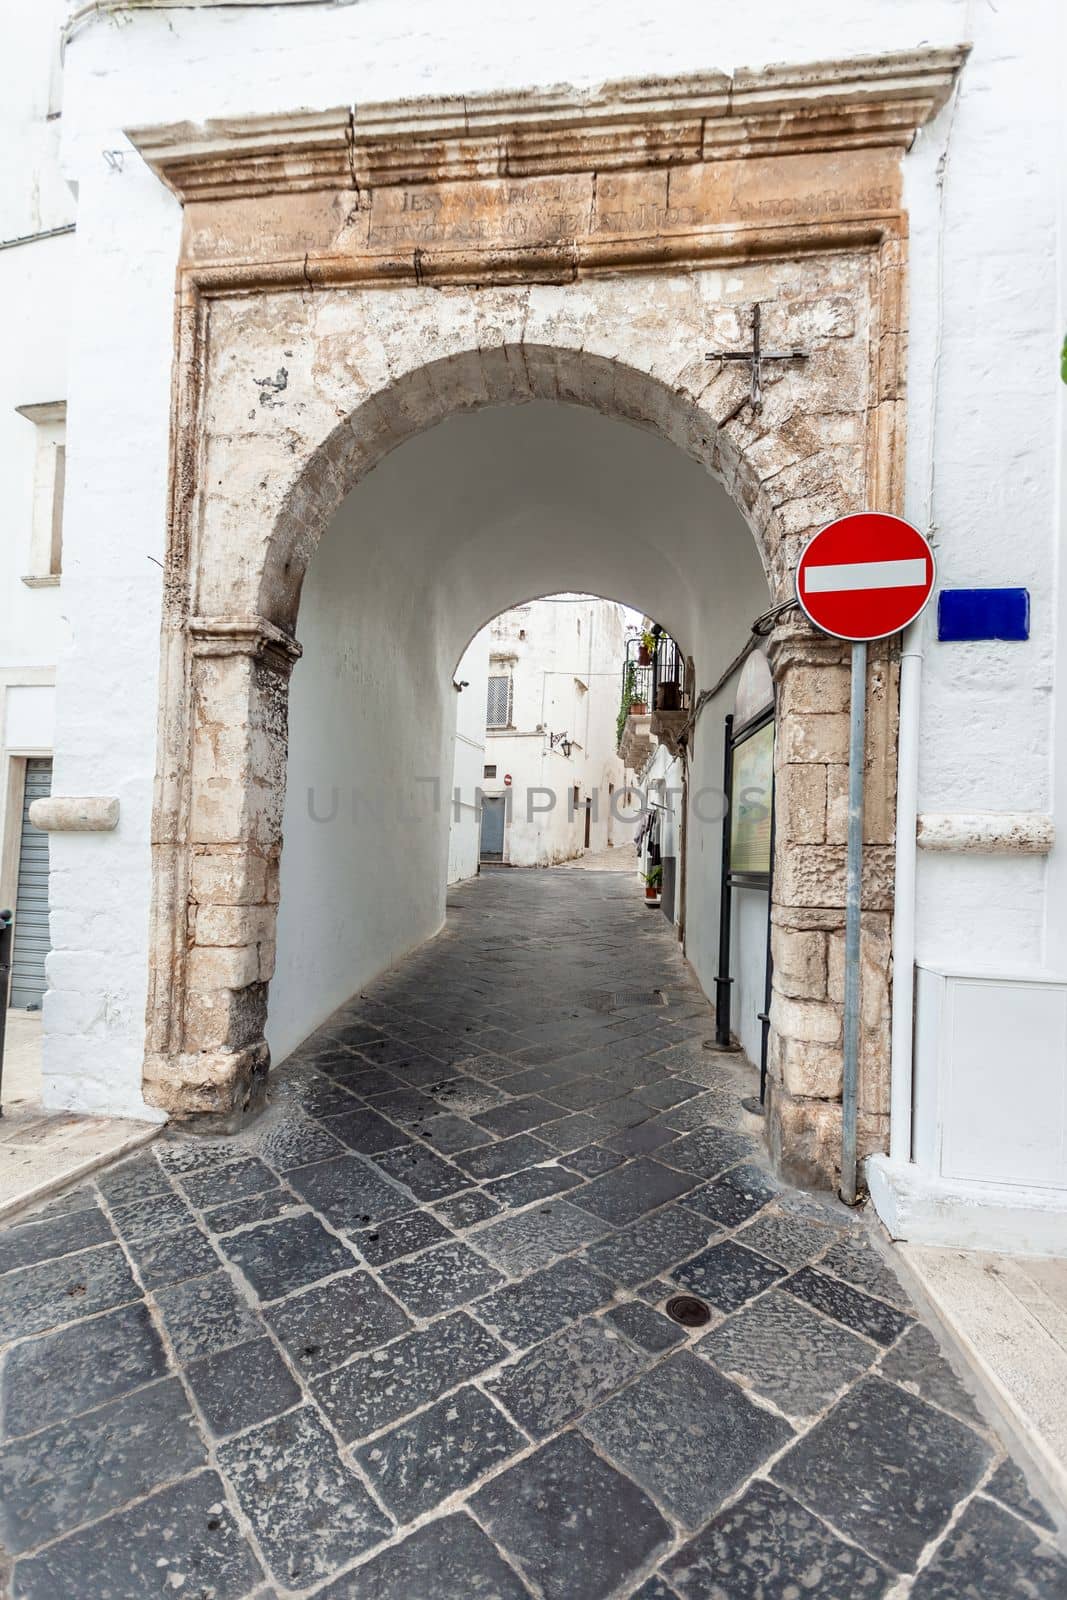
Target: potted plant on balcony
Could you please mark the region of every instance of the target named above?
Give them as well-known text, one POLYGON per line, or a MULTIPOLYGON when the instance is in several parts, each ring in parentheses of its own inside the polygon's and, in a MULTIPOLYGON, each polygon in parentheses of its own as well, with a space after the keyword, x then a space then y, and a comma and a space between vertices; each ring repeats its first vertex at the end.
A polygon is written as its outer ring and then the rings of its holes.
POLYGON ((639 665, 646 666, 651 665, 652 657, 656 643, 656 637, 649 631, 645 631, 640 636, 640 640, 637 660, 639 665))
POLYGON ((648 873, 644 875, 645 889, 645 899, 646 905, 658 905, 660 901, 662 878, 662 865, 658 863, 651 867, 648 873))

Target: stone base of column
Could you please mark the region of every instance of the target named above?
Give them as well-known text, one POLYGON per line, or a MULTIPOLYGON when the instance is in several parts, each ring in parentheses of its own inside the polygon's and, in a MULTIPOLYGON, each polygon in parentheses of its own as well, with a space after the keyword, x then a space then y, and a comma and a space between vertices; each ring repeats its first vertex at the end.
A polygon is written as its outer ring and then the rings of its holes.
MULTIPOLYGON (((837 1192, 840 1184, 841 1102, 792 1096, 778 1084, 768 1082, 766 1117, 768 1142, 775 1170, 785 1181, 798 1186, 837 1192)), ((858 1150, 860 1160, 885 1148, 888 1137, 888 1115, 860 1112, 858 1120, 858 1150)))
POLYGON ((166 1112, 172 1120, 186 1124, 187 1131, 212 1135, 234 1133, 265 1107, 270 1053, 266 1041, 262 1041, 236 1052, 221 1051, 174 1054, 152 1054, 146 1057, 144 1072, 144 1095, 147 1103, 166 1112))

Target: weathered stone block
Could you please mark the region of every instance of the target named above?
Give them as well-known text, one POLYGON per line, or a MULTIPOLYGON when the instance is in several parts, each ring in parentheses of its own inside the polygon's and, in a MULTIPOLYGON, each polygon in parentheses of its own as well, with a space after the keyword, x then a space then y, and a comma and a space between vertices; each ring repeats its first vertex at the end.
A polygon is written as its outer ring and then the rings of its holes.
POLYGON ((276 914, 274 906, 201 904, 197 910, 195 929, 197 947, 255 945, 274 940, 276 914))
POLYGON ((771 999, 770 1015, 771 1023, 775 1030, 786 1039, 831 1043, 837 1043, 841 1033, 841 1017, 839 1008, 832 1004, 815 1000, 793 999, 783 995, 775 989, 771 999))
POLYGON ((780 1052, 780 1080, 787 1093, 793 1096, 813 1099, 840 1100, 843 1070, 841 1049, 839 1045, 783 1037, 780 1052))
POLYGON ((268 899, 268 859, 247 849, 230 853, 207 853, 195 855, 192 860, 191 891, 194 900, 203 904, 240 906, 261 904, 268 899))
POLYGON ((784 674, 779 693, 779 716, 810 713, 827 714, 848 712, 850 700, 850 670, 847 666, 834 664, 798 665, 792 667, 784 674))
POLYGON ((774 980, 775 987, 783 994, 791 997, 824 998, 827 992, 827 937, 825 933, 813 931, 798 931, 775 925, 772 929, 772 949, 774 980))
POLYGON ((259 953, 256 944, 231 947, 195 947, 189 956, 187 966, 187 982, 191 990, 205 992, 220 989, 240 989, 259 980, 259 953))
POLYGON ((820 844, 826 837, 826 769, 816 764, 787 763, 780 766, 776 778, 775 796, 776 806, 776 834, 781 840, 820 844))
POLYGON ((825 763, 846 761, 848 756, 849 730, 849 717, 843 713, 798 713, 779 721, 777 736, 780 762, 825 763))

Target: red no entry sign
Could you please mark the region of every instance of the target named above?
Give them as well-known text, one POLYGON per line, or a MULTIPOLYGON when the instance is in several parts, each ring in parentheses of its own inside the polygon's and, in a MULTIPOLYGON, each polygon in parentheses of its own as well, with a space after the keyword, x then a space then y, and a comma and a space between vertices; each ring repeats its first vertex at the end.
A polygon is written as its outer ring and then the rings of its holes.
POLYGON ((797 599, 810 620, 823 631, 849 641, 874 640, 899 632, 919 615, 932 594, 935 574, 934 554, 926 538, 912 525, 895 516, 876 512, 863 512, 839 518, 815 535, 802 553, 797 570, 797 599))

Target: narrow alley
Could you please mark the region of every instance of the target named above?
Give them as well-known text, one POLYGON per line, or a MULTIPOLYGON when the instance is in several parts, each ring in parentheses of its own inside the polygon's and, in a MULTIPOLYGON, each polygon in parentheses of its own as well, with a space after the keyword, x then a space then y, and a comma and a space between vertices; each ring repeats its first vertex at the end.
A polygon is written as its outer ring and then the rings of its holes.
POLYGON ((3 1344, 2 1534, 19 1600, 164 1594, 220 1600, 315 1594, 334 1600, 607 1600, 768 1600, 803 1594, 822 1600, 952 1600, 1003 1593, 1052 1600, 1067 1589, 1067 1565, 1047 1537, 1052 1524, 923 1325, 861 1218, 835 1202, 781 1187, 767 1172, 758 1125, 740 1106, 754 1086, 742 1058, 706 1050, 712 1018, 663 917, 645 910, 632 877, 605 872, 491 870, 451 893, 448 927, 337 1013, 275 1075, 272 1106, 233 1140, 165 1135, 0 1235, 0 1340, 3 1344), (697 1300, 698 1326, 679 1325, 665 1310, 678 1295, 697 1300))

